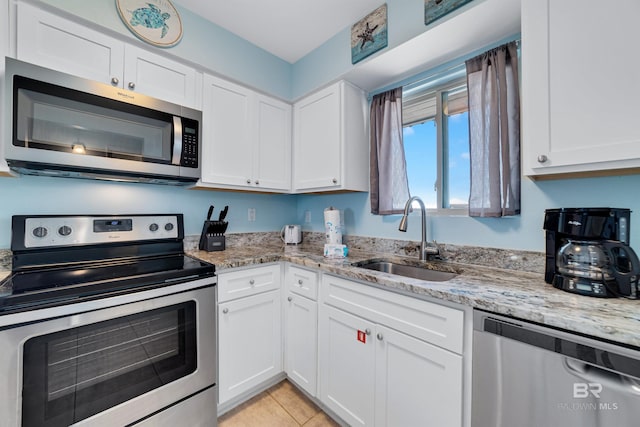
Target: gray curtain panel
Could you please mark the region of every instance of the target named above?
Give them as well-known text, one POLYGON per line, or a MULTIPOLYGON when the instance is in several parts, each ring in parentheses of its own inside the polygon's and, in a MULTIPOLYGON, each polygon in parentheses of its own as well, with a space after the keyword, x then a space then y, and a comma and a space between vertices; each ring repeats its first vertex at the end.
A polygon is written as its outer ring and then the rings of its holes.
POLYGON ((409 192, 403 141, 402 110, 402 88, 397 88, 374 96, 371 103, 370 112, 370 188, 371 210, 373 214, 387 215, 403 213, 405 203, 409 198, 409 192))
POLYGON ((517 49, 516 42, 511 42, 484 53, 466 62, 468 91, 471 175, 471 181, 469 205, 469 215, 477 217, 497 217, 520 214, 520 110, 517 49))

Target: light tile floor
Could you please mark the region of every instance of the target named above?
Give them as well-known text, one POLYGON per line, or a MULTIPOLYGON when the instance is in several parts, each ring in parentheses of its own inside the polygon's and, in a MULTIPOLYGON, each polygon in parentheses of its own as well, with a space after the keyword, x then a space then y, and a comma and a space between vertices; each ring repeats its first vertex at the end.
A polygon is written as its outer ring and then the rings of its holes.
POLYGON ((289 381, 285 380, 221 416, 218 420, 218 427, 297 427, 301 426, 310 427, 338 427, 338 425, 310 400, 293 386, 289 381))

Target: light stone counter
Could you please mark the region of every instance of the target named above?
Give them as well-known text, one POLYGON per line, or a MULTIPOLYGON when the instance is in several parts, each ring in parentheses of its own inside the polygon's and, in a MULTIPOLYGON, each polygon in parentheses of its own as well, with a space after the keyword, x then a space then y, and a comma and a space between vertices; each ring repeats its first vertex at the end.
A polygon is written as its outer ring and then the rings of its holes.
POLYGON ((346 259, 334 260, 323 258, 320 246, 304 245, 284 248, 282 244, 267 244, 263 245, 232 247, 220 252, 189 250, 189 254, 216 265, 217 271, 279 261, 286 261, 378 285, 390 290, 421 297, 429 297, 453 302, 509 316, 637 347, 640 347, 640 300, 614 299, 604 299, 582 296, 561 291, 544 282, 542 271, 535 273, 450 262, 428 262, 433 268, 460 273, 454 278, 444 282, 429 282, 353 267, 352 263, 374 258, 394 259, 407 263, 420 264, 414 257, 389 257, 379 253, 352 250, 346 259))

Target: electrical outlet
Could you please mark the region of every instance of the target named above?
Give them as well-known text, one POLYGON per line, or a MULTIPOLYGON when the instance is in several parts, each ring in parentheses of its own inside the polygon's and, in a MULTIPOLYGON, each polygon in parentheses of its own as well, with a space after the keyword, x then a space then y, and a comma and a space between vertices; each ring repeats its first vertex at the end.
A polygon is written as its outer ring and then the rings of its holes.
POLYGON ((256 218, 256 209, 254 208, 249 208, 248 211, 248 221, 251 222, 255 222, 256 218))
POLYGON ((308 224, 311 223, 311 212, 308 210, 306 210, 305 213, 304 222, 308 224))

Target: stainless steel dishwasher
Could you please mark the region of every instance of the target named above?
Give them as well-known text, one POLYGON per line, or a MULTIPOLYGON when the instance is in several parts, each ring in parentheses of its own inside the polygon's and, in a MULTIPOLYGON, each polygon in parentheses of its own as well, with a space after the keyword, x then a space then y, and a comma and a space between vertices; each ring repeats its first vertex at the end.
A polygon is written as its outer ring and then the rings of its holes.
POLYGON ((472 405, 472 427, 568 427, 572 426, 589 427, 619 427, 640 425, 640 349, 621 346, 511 318, 474 309, 472 405))

